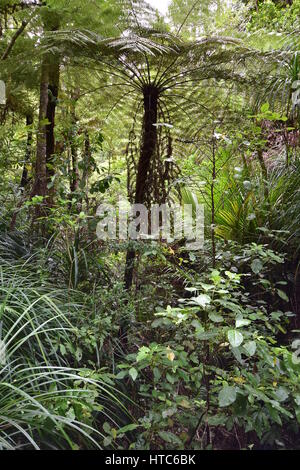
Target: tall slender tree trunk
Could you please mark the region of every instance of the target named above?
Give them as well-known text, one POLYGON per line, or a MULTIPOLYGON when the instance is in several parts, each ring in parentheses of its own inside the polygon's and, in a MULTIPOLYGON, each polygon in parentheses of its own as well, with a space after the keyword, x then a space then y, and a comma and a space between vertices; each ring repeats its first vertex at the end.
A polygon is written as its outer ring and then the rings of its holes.
MULTIPOLYGON (((84 135, 85 135, 84 144, 84 154, 83 169, 81 185, 81 189, 84 194, 84 197, 86 205, 87 213, 89 210, 89 199, 88 195, 89 177, 90 168, 91 152, 91 146, 89 133, 87 129, 86 128, 84 135)), ((81 203, 82 205, 83 198, 81 198, 81 203)))
POLYGON ((80 94, 80 90, 78 88, 72 92, 71 98, 72 102, 71 109, 71 124, 70 139, 69 137, 70 143, 71 156, 70 169, 70 188, 71 194, 78 190, 79 184, 78 156, 78 150, 76 141, 77 133, 77 124, 78 120, 76 114, 76 104, 80 94))
POLYGON ((23 170, 20 185, 20 187, 24 189, 27 187, 29 179, 28 178, 28 164, 30 160, 31 156, 32 149, 33 133, 31 126, 32 126, 33 122, 33 115, 30 113, 26 115, 27 137, 26 149, 25 154, 23 170))
MULTIPOLYGON (((60 77, 60 59, 57 54, 47 54, 48 70, 48 100, 46 116, 48 123, 46 127, 46 162, 47 184, 49 188, 48 200, 47 202, 49 206, 53 205, 53 200, 55 192, 54 184, 50 184, 55 174, 55 164, 54 160, 55 150, 55 136, 54 132, 55 128, 55 117, 58 98, 60 77)), ((58 13, 49 9, 44 21, 45 30, 54 31, 58 31, 60 26, 60 19, 58 13)))
POLYGON ((211 225, 212 247, 212 266, 215 270, 216 266, 216 231, 215 233, 216 228, 215 224, 216 220, 215 221, 216 216, 215 211, 215 193, 216 171, 216 140, 214 136, 215 130, 214 130, 212 143, 213 147, 212 148, 212 171, 211 194, 211 225))
MULTIPOLYGON (((157 142, 157 125, 158 109, 159 91, 154 85, 147 85, 144 89, 144 107, 143 130, 142 142, 136 180, 135 203, 138 204, 143 204, 147 199, 149 188, 149 183, 148 179, 151 162, 156 150, 157 142)), ((135 250, 130 249, 127 251, 125 271, 125 288, 130 289, 132 285, 134 268, 135 254, 135 250)))
POLYGON ((48 101, 48 68, 44 57, 42 64, 41 72, 40 91, 39 120, 38 132, 37 137, 37 144, 35 168, 35 177, 32 192, 32 196, 41 196, 45 197, 47 192, 46 158, 46 120, 48 101))
POLYGON ((79 180, 78 159, 77 148, 76 144, 72 143, 71 146, 71 163, 70 168, 71 172, 70 179, 70 188, 71 194, 78 190, 79 184, 79 180))
MULTIPOLYGON (((53 157, 55 144, 54 137, 54 128, 55 124, 54 119, 58 93, 59 81, 59 59, 49 53, 43 57, 41 69, 40 98, 39 121, 35 170, 35 179, 32 192, 33 197, 36 195, 44 197, 44 203, 48 205, 51 204, 51 200, 46 200, 48 195, 47 184, 51 178, 51 172, 53 175, 53 169, 51 169, 51 162, 53 157), (47 163, 52 171, 47 170, 47 163)), ((59 29, 59 16, 57 12, 49 8, 43 12, 44 31, 55 31, 59 29)), ((35 218, 41 214, 40 208, 36 209, 35 218)))
MULTIPOLYGON (((59 89, 60 67, 59 59, 56 57, 49 57, 49 65, 48 63, 49 71, 48 96, 48 101, 46 117, 48 123, 46 127, 46 164, 47 180, 47 184, 50 184, 52 179, 55 174, 55 164, 54 160, 55 148, 55 137, 54 133, 55 125, 55 118, 57 103, 59 89)), ((49 192, 49 197, 48 204, 51 205, 53 204, 54 191, 54 184, 49 192)))
MULTIPOLYGON (((29 182, 28 173, 28 169, 27 167, 31 157, 32 148, 33 134, 32 128, 30 127, 33 123, 33 113, 26 113, 26 126, 28 127, 27 134, 27 140, 25 153, 24 160, 22 175, 20 183, 20 187, 25 191, 27 187, 29 182)), ((17 218, 21 208, 25 201, 26 196, 23 196, 18 203, 16 209, 14 210, 10 224, 10 230, 14 232, 17 222, 17 218)))

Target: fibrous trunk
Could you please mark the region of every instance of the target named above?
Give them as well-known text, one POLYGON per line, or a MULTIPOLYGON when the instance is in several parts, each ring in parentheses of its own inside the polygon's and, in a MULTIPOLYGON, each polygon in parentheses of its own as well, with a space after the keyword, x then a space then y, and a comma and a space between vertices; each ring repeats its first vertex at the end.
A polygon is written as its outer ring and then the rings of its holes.
MULTIPOLYGON (((59 82, 59 62, 58 58, 50 53, 46 53, 43 58, 41 69, 40 96, 39 123, 37 142, 36 162, 35 167, 35 179, 32 192, 32 196, 43 196, 45 205, 51 204, 52 192, 49 200, 49 196, 47 186, 53 174, 53 167, 51 164, 55 150, 54 131, 55 121, 54 123, 56 105, 57 101, 59 82), (47 170, 47 164, 49 165, 47 170)), ((57 31, 59 28, 59 17, 56 11, 49 8, 43 12, 44 31, 57 31)), ((35 218, 40 215, 41 210, 37 208, 35 218)))
POLYGON ((149 182, 147 180, 152 158, 153 158, 157 144, 157 125, 156 127, 158 112, 158 89, 151 85, 147 85, 144 90, 144 108, 143 131, 143 137, 138 166, 136 182, 135 203, 145 203, 148 193, 149 182))
MULTIPOLYGON (((142 142, 137 172, 136 183, 135 198, 134 202, 137 204, 143 204, 148 202, 149 182, 149 172, 151 165, 151 161, 155 154, 157 143, 157 126, 159 90, 154 85, 147 85, 144 89, 144 113, 142 135, 142 142)), ((125 272, 125 286, 127 290, 132 286, 135 255, 135 251, 131 249, 127 252, 125 272)))

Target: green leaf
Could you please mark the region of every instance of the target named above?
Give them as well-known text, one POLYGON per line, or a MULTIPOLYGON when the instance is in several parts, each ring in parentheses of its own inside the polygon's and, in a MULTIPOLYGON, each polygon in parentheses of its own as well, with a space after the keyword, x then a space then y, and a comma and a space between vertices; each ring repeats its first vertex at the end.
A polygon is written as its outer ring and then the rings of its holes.
POLYGON ((154 377, 156 381, 159 381, 161 377, 161 373, 159 369, 156 367, 154 367, 153 372, 154 377))
POLYGON ((129 370, 129 374, 133 380, 134 381, 135 381, 138 375, 138 371, 134 368, 132 368, 129 370))
POLYGON ((270 415, 273 420, 274 421, 281 426, 282 424, 282 422, 278 411, 269 404, 267 404, 267 408, 270 415))
POLYGON ((109 423, 107 422, 106 421, 103 425, 103 430, 108 434, 112 433, 111 432, 111 427, 109 423))
POLYGON ((260 108, 261 113, 265 113, 269 111, 269 103, 265 103, 261 106, 261 110, 260 108))
POLYGON ((235 330, 229 330, 227 334, 227 337, 232 347, 235 348, 239 347, 242 344, 243 340, 243 335, 239 332, 235 330))
POLYGON ((83 355, 82 353, 82 349, 78 347, 76 350, 75 356, 77 361, 79 361, 77 362, 81 361, 83 355))
POLYGON ((218 396, 219 404, 220 407, 225 407, 229 406, 235 402, 237 396, 235 387, 230 386, 226 386, 224 387, 223 387, 218 396))
POLYGON ((254 259, 252 263, 251 264, 251 268, 253 273, 257 274, 262 270, 263 266, 262 262, 258 259, 254 259))
POLYGON ((170 408, 166 409, 162 412, 162 416, 164 419, 172 416, 176 413, 177 409, 175 406, 174 408, 170 408))
POLYGON ((275 391, 275 394, 276 398, 280 403, 286 401, 289 395, 289 393, 286 388, 282 387, 279 387, 278 390, 275 391))
POLYGON ((116 379, 122 379, 126 376, 128 372, 126 371, 121 371, 116 375, 116 379))
POLYGON ((242 364, 242 357, 240 348, 236 347, 232 347, 232 352, 237 361, 242 364))
POLYGON ((212 322, 216 323, 220 323, 224 321, 224 318, 220 315, 216 313, 211 313, 209 314, 209 318, 212 322))
POLYGON ((294 398, 295 400, 296 405, 299 406, 300 406, 300 394, 296 394, 294 398))
POLYGON ((105 437, 103 441, 103 445, 106 447, 110 446, 112 442, 112 438, 110 436, 106 436, 108 437, 105 437))
POLYGON ((165 442, 173 444, 177 444, 182 445, 182 443, 181 439, 174 434, 170 432, 164 431, 160 431, 158 434, 165 442))
POLYGON ((247 319, 239 318, 240 319, 236 319, 236 328, 242 327, 244 326, 248 326, 251 322, 251 321, 247 319))
POLYGON ((277 294, 278 292, 279 297, 287 302, 289 302, 289 299, 285 292, 279 289, 277 289, 277 294))
POLYGON ((130 424, 128 425, 127 425, 123 427, 118 430, 118 434, 124 434, 124 433, 132 431, 138 428, 140 426, 136 424, 130 424))
POLYGON ((150 351, 151 350, 147 347, 143 346, 139 351, 137 355, 137 359, 136 357, 137 362, 139 362, 145 359, 149 355, 150 351))
POLYGON ((202 294, 197 297, 193 297, 192 300, 193 302, 201 307, 205 308, 206 306, 206 305, 210 304, 211 300, 211 299, 208 295, 204 294, 202 294))
POLYGON ((244 344, 244 348, 249 356, 251 357, 255 354, 256 350, 256 342, 254 341, 250 341, 244 344))
POLYGON ((199 333, 197 332, 196 331, 195 336, 197 339, 205 341, 208 340, 215 338, 217 335, 218 337, 218 333, 214 332, 204 332, 200 331, 199 333))
POLYGON ((166 377, 169 383, 170 382, 172 384, 174 384, 176 381, 176 377, 172 376, 172 375, 168 373, 167 372, 166 377))
POLYGON ((295 411, 296 417, 299 424, 300 424, 300 408, 297 408, 295 411))

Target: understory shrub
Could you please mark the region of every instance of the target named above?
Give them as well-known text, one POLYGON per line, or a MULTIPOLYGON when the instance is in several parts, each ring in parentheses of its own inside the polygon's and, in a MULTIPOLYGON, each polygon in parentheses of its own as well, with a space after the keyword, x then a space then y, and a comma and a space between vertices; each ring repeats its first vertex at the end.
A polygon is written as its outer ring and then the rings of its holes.
POLYGON ((127 356, 127 360, 119 365, 118 379, 131 382, 137 392, 144 414, 139 420, 140 431, 133 448, 218 448, 219 442, 227 442, 228 448, 242 448, 295 447, 299 435, 300 413, 300 366, 297 354, 292 348, 298 342, 289 337, 284 341, 292 314, 289 310, 285 281, 272 275, 285 259, 266 247, 254 243, 238 249, 234 244, 219 260, 217 267, 195 276, 193 284, 185 288, 188 296, 180 300, 177 307, 168 307, 163 311, 157 311, 149 327, 156 331, 151 342, 137 340, 138 348, 127 356))

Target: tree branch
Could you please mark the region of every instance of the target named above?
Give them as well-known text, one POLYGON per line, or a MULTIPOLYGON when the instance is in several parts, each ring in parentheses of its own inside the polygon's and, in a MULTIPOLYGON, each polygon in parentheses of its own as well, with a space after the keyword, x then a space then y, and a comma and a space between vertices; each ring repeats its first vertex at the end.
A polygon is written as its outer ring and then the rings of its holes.
POLYGON ((7 59, 8 56, 12 50, 16 41, 22 34, 27 26, 35 15, 35 12, 33 12, 33 13, 29 18, 28 20, 23 20, 21 25, 19 29, 16 31, 6 49, 1 57, 1 60, 3 60, 7 59))
POLYGON ((29 20, 23 20, 21 26, 16 32, 13 36, 9 44, 6 49, 1 58, 1 60, 5 60, 7 58, 11 51, 14 45, 18 38, 24 31, 29 22, 29 20))

